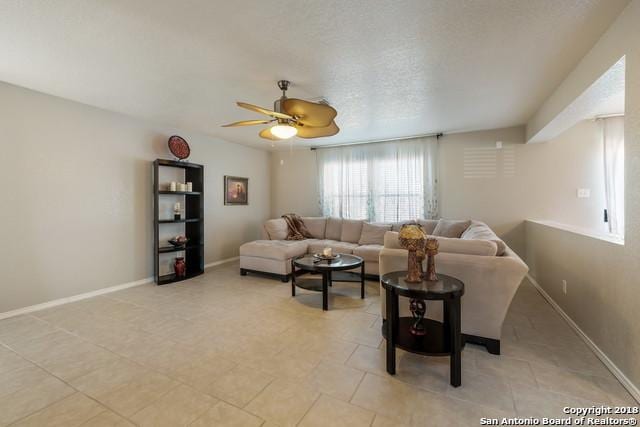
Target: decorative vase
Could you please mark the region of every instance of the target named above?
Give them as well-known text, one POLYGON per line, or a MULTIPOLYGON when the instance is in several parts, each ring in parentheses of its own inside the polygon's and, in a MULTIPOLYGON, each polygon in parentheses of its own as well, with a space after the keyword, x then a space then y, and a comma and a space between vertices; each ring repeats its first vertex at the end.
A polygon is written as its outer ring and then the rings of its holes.
POLYGON ((418 252, 423 250, 425 244, 426 234, 420 225, 416 224, 406 224, 402 226, 399 235, 399 240, 400 244, 403 248, 408 250, 408 259, 407 274, 405 281, 409 283, 418 283, 422 281, 422 275, 421 260, 418 252))
POLYGON ((427 258, 427 270, 424 276, 425 279, 431 281, 436 281, 438 280, 435 268, 435 255, 437 255, 439 246, 439 242, 434 238, 429 238, 426 240, 425 251, 427 258))
POLYGON ((176 257, 174 265, 174 271, 177 278, 182 278, 186 276, 186 264, 184 258, 185 257, 176 257))

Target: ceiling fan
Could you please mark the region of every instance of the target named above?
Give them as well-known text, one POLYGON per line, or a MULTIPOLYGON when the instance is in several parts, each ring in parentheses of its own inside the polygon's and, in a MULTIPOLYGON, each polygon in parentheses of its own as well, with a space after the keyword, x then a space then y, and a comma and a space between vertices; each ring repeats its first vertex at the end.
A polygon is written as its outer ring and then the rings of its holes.
POLYGON ((288 139, 296 136, 307 139, 331 136, 337 134, 340 130, 334 121, 338 112, 325 101, 314 102, 293 98, 287 98, 286 92, 290 84, 288 80, 280 80, 277 85, 282 91, 282 96, 274 102, 273 110, 266 109, 258 106, 242 102, 236 102, 239 107, 270 116, 270 119, 241 121, 223 125, 223 127, 235 127, 268 124, 273 124, 259 131, 260 137, 274 141, 288 139))

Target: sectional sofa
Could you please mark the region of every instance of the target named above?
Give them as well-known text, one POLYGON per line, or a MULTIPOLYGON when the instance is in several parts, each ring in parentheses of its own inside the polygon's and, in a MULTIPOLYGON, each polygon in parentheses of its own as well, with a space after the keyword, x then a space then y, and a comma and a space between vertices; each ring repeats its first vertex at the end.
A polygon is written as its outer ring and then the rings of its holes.
MULTIPOLYGON (((439 253, 436 257, 436 271, 456 277, 465 282, 465 294, 462 299, 462 331, 465 341, 485 345, 490 353, 499 354, 502 325, 511 301, 528 270, 526 264, 484 223, 477 221, 440 220, 417 220, 428 234, 439 241, 439 253)), ((299 241, 286 241, 288 230, 284 219, 270 219, 263 226, 263 239, 243 244, 240 248, 240 274, 257 273, 273 275, 285 282, 291 278, 291 258, 308 253, 317 253, 330 246, 336 253, 355 254, 365 260, 365 273, 373 277, 393 271, 407 270, 407 251, 401 248, 398 242, 398 232, 404 223, 384 224, 371 224, 364 221, 317 217, 304 217, 303 221, 313 238, 299 241)), ((437 302, 427 302, 427 317, 437 320, 442 319, 442 305, 437 302)), ((411 316, 406 298, 400 297, 400 316, 411 316)), ((385 299, 381 298, 381 309, 385 317, 385 299)))

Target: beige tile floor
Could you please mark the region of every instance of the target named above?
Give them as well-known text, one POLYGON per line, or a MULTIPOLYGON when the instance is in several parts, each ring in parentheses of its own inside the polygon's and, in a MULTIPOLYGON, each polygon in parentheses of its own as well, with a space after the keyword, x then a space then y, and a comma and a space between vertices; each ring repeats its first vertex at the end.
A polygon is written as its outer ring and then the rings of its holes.
POLYGON ((479 425, 480 417, 523 416, 562 416, 563 406, 635 405, 631 397, 527 281, 523 283, 514 300, 505 323, 502 356, 492 356, 479 347, 468 345, 463 352, 463 386, 453 389, 448 382, 448 359, 423 357, 399 351, 397 376, 387 376, 384 366, 384 343, 380 335, 379 294, 377 282, 368 282, 366 300, 358 299, 358 286, 337 283, 332 290, 329 312, 321 312, 321 295, 302 291, 295 299, 290 297, 290 286, 273 279, 239 275, 237 262, 212 269, 199 278, 178 284, 159 287, 151 284, 0 321, 0 425, 35 426, 224 426, 341 426, 434 426, 479 425))

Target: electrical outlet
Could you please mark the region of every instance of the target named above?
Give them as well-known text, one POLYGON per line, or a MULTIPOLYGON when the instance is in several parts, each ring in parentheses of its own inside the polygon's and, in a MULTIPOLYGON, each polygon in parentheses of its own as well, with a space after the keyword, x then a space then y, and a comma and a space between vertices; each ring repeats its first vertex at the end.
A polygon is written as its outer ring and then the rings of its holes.
POLYGON ((562 280, 562 289, 564 294, 566 295, 567 293, 567 282, 566 280, 562 280))

